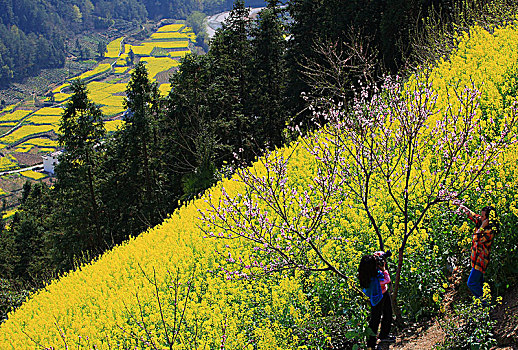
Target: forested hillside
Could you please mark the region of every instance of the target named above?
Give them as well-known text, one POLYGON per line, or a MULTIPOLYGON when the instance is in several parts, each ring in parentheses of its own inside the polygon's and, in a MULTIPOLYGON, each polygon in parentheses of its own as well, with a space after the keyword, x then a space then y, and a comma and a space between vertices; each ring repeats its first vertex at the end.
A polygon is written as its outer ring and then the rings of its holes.
MULTIPOLYGON (((72 37, 79 32, 97 30, 104 30, 113 25, 115 20, 121 20, 133 22, 140 22, 150 19, 170 18, 185 19, 187 15, 195 11, 211 13, 230 9, 233 2, 229 0, 205 0, 201 1, 187 0, 168 0, 152 1, 144 0, 114 1, 92 0, 53 1, 47 0, 36 1, 30 0, 5 0, 0 3, 0 87, 7 87, 9 83, 38 73, 40 69, 62 67, 69 50, 65 45, 66 39, 72 37)), ((264 1, 250 1, 253 6, 264 5, 264 1)))

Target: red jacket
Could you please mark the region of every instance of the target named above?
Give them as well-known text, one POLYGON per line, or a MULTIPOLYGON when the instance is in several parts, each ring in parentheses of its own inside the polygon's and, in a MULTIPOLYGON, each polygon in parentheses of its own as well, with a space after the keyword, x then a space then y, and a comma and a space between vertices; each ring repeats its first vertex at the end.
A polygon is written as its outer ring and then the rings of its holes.
MULTIPOLYGON (((489 262, 491 248, 494 236, 493 228, 488 228, 477 234, 477 228, 475 228, 472 241, 471 254, 471 263, 473 268, 482 272, 485 273, 489 262)), ((479 215, 475 214, 471 219, 477 226, 481 219, 479 215)))

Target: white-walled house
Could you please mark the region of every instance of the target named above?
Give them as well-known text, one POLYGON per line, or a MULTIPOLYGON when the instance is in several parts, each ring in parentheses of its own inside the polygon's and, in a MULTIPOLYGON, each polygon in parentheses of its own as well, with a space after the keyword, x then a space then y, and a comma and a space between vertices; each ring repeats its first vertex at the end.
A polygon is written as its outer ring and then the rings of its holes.
POLYGON ((46 172, 52 175, 54 174, 54 168, 56 167, 54 166, 58 164, 58 158, 62 151, 57 151, 45 156, 43 156, 43 162, 44 172, 46 172))

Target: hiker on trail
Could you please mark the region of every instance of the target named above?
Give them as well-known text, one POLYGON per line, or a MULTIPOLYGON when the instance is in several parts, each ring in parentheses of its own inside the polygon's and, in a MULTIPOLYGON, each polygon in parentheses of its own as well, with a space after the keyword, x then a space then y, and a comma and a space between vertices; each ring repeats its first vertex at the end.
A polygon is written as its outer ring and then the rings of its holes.
POLYGON ((369 297, 371 306, 371 314, 369 324, 369 328, 373 331, 374 335, 367 338, 367 349, 375 349, 377 340, 376 337, 381 320, 381 329, 379 335, 380 342, 395 342, 395 338, 389 335, 392 322, 392 313, 391 296, 386 285, 391 281, 390 276, 386 268, 386 253, 382 252, 377 252, 371 255, 367 255, 363 256, 360 262, 358 272, 358 277, 360 282, 360 286, 365 294, 369 297))
POLYGON ((476 298, 482 297, 483 293, 483 287, 484 277, 489 261, 491 248, 494 236, 497 232, 499 228, 499 225, 495 210, 492 206, 487 206, 481 209, 480 215, 476 214, 465 206, 460 204, 459 209, 463 211, 475 224, 475 229, 473 234, 471 250, 471 261, 472 269, 467 282, 467 286, 476 298))

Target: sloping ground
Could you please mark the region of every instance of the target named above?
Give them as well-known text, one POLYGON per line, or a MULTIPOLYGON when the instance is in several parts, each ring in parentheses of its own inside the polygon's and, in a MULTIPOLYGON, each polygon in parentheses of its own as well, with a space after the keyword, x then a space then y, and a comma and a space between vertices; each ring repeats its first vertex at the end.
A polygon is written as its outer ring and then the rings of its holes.
MULTIPOLYGON (((398 336, 398 341, 392 349, 401 350, 408 350, 431 349, 440 344, 445 339, 445 333, 440 323, 445 323, 444 317, 449 317, 453 311, 453 307, 461 298, 458 292, 461 284, 467 283, 457 269, 449 279, 451 283, 443 300, 444 310, 448 310, 446 314, 441 315, 439 319, 428 320, 421 323, 416 323, 403 330, 398 336)), ((518 349, 518 293, 511 287, 503 297, 501 303, 496 305, 494 310, 491 313, 491 318, 497 322, 494 328, 494 334, 498 344, 497 349, 513 350, 518 349)))
POLYGON ((518 294, 515 289, 509 291, 504 297, 501 305, 498 306, 492 316, 497 322, 495 329, 495 337, 500 345, 507 346, 507 349, 518 349, 518 294))
POLYGON ((93 263, 82 267, 47 286, 19 308, 0 328, 0 349, 32 349, 44 347, 62 348, 64 343, 76 345, 87 338, 101 349, 108 349, 108 340, 123 339, 119 344, 126 346, 135 343, 135 339, 165 343, 161 319, 163 315, 171 333, 175 322, 179 322, 179 315, 185 311, 184 323, 180 326, 180 342, 186 347, 194 342, 213 348, 223 345, 229 349, 242 348, 251 341, 262 349, 285 348, 290 341, 289 332, 279 322, 299 323, 312 313, 296 278, 279 279, 274 276, 266 280, 256 281, 225 280, 217 273, 223 261, 216 251, 222 252, 227 250, 221 241, 204 238, 198 229, 198 208, 203 208, 207 204, 201 199, 179 210, 163 224, 116 248, 93 263), (160 305, 156 296, 157 288, 159 293, 160 305), (139 325, 145 325, 145 330, 139 325))
MULTIPOLYGON (((495 337, 499 345, 494 349, 513 350, 518 349, 518 293, 512 289, 504 297, 501 304, 497 306, 492 315, 493 319, 497 321, 494 331, 495 337)), ((439 322, 435 320, 430 323, 418 324, 403 331, 398 338, 398 342, 391 349, 400 350, 414 350, 431 349, 442 341, 445 336, 439 322)))
MULTIPOLYGON (((254 280, 225 279, 225 270, 239 256, 250 254, 250 245, 239 240, 207 239, 200 228, 199 211, 208 208, 204 197, 179 210, 162 224, 114 249, 90 264, 83 266, 40 291, 8 318, 0 327, 0 349, 80 348, 89 342, 88 347, 101 349, 130 347, 139 344, 144 348, 160 342, 160 347, 166 347, 173 336, 177 346, 237 349, 273 349, 294 347, 300 338, 295 331, 308 320, 321 315, 318 296, 306 292, 313 285, 324 285, 329 275, 322 274, 309 277, 296 273, 284 277, 274 274, 266 278, 254 280)), ((495 30, 494 36, 477 28, 467 37, 451 60, 442 62, 433 73, 434 85, 442 94, 437 104, 442 107, 452 83, 468 84, 472 81, 483 88, 481 101, 491 117, 499 117, 502 91, 507 91, 509 76, 517 77, 518 33, 514 27, 495 30)), ((334 213, 320 234, 330 240, 323 251, 334 265, 345 261, 339 268, 351 276, 356 275, 358 259, 375 245, 367 220, 344 202, 341 210, 334 213)), ((288 166, 289 188, 307 190, 316 171, 313 158, 299 146, 288 166)), ((223 184, 231 197, 243 191, 242 184, 227 179, 223 184)), ((343 303, 354 302, 347 286, 337 288, 343 303)), ((323 331, 317 329, 314 334, 305 334, 305 339, 319 341, 324 337, 323 331)), ((222 203, 220 185, 211 190, 213 201, 222 203)), ((515 167, 503 168, 498 175, 515 176, 515 167)), ((412 251, 416 255, 420 255, 421 242, 416 238, 412 251)), ((264 175, 264 169, 257 163, 254 169, 264 175)), ((311 203, 313 208, 320 208, 320 203, 311 203)), ((290 148, 280 150, 287 154, 290 148)), ((318 346, 310 343, 309 349, 318 346)))

